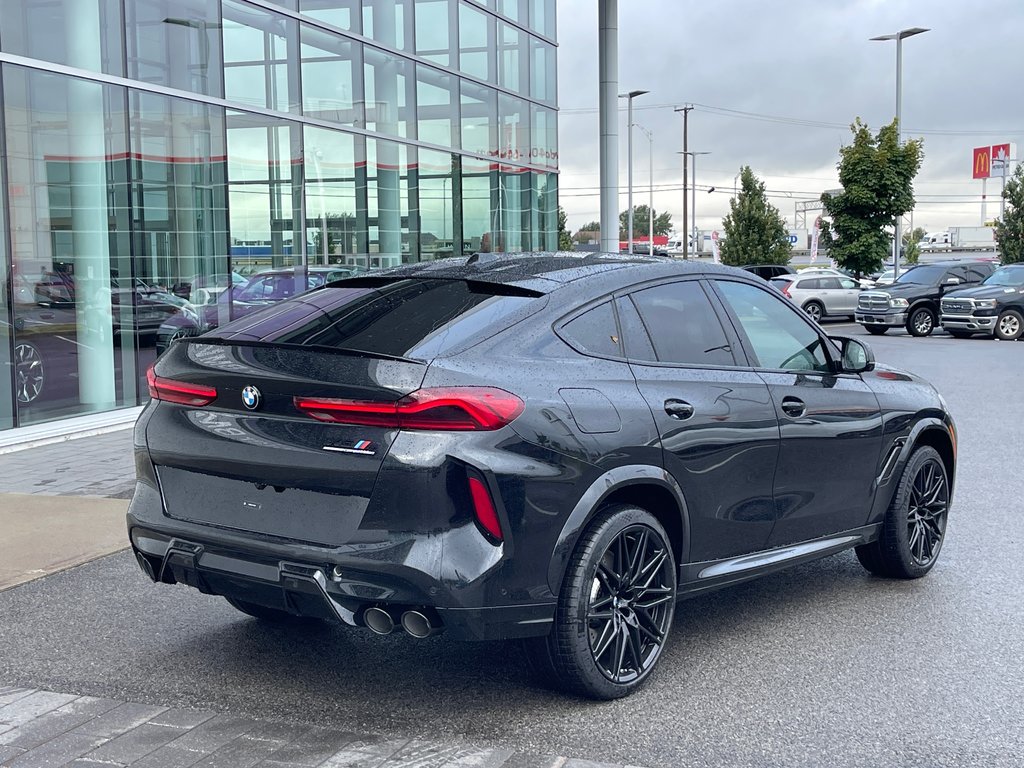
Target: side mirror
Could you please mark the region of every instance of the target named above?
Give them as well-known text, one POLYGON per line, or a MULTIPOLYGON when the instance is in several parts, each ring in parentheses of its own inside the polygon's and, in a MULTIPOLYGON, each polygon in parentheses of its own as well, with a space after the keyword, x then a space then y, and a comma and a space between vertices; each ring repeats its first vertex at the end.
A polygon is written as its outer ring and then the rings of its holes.
POLYGON ((840 344, 841 352, 840 373, 861 373, 873 370, 875 365, 875 357, 869 346, 864 342, 857 339, 846 337, 833 337, 833 340, 840 344))
POLYGON ((961 282, 960 278, 956 277, 949 277, 944 281, 943 285, 959 285, 961 282))

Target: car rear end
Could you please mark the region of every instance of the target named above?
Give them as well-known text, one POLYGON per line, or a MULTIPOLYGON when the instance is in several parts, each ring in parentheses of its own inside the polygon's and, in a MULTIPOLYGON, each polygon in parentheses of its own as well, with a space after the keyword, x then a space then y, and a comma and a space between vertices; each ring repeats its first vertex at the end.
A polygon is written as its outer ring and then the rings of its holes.
POLYGON ((444 628, 454 637, 479 639, 534 634, 552 612, 551 595, 510 594, 501 569, 511 550, 514 527, 501 490, 536 472, 536 459, 509 449, 521 442, 509 425, 525 407, 520 398, 477 375, 431 387, 429 372, 435 358, 455 356, 525 320, 547 302, 541 292, 464 280, 364 278, 337 283, 232 322, 209 335, 173 344, 148 373, 151 399, 134 432, 138 483, 128 514, 129 535, 140 566, 154 582, 187 584, 204 592, 295 614, 366 626, 369 610, 381 610, 382 627, 415 613, 425 634, 444 628))

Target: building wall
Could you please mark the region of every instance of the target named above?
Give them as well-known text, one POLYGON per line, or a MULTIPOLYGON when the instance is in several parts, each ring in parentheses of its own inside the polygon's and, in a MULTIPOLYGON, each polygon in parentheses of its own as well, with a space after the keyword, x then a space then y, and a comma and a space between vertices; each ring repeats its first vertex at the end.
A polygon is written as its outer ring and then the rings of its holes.
POLYGON ((556 0, 0 0, 0 363, 0 429, 145 402, 145 371, 157 354, 157 337, 191 316, 226 320, 237 311, 229 291, 262 270, 282 268, 296 291, 310 286, 311 268, 333 265, 342 273, 488 250, 554 250, 557 242, 556 0))

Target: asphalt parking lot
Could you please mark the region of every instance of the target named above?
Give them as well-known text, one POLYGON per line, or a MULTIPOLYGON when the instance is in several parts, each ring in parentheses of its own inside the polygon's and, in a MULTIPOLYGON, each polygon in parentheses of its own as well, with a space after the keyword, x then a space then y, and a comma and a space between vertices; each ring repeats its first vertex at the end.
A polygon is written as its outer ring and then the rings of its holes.
MULTIPOLYGON (((158 587, 147 582, 128 553, 121 553, 0 593, 0 682, 170 706, 188 706, 416 738, 455 739, 524 751, 651 766, 1020 766, 1024 749, 1024 610, 1024 523, 1024 475, 1021 471, 1020 427, 1024 422, 1024 343, 910 337, 902 331, 871 338, 855 324, 832 323, 830 332, 865 337, 880 361, 923 374, 939 387, 957 420, 960 435, 959 472, 948 536, 939 563, 926 580, 894 583, 869 577, 850 552, 680 605, 671 643, 651 683, 627 700, 601 704, 569 699, 548 691, 526 671, 524 656, 515 644, 470 645, 324 628, 304 631, 269 628, 234 611, 224 602, 182 587, 158 587)), ((820 466, 819 472, 843 472, 842 466, 820 466)))

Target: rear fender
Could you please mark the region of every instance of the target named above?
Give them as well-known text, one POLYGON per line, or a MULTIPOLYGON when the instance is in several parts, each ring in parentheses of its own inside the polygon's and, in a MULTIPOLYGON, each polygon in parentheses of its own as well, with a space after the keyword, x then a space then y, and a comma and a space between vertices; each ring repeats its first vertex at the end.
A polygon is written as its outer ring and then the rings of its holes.
POLYGON ((660 467, 649 465, 623 465, 605 472, 592 483, 579 500, 566 520, 554 546, 549 565, 548 582, 553 594, 558 594, 570 559, 580 536, 606 500, 618 491, 634 486, 654 486, 670 494, 676 506, 675 513, 679 515, 681 538, 680 546, 677 552, 677 565, 689 561, 689 527, 688 510, 682 489, 673 476, 660 467))

